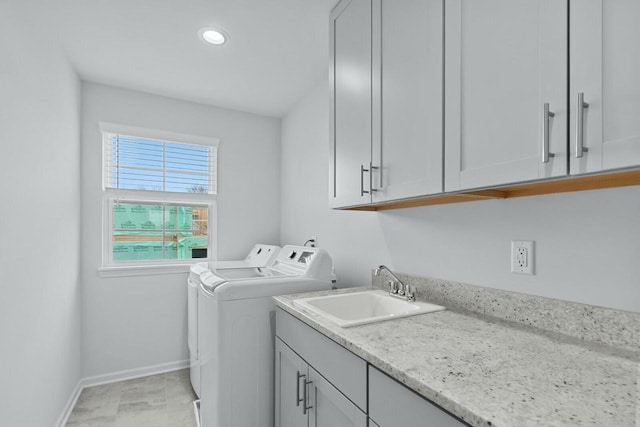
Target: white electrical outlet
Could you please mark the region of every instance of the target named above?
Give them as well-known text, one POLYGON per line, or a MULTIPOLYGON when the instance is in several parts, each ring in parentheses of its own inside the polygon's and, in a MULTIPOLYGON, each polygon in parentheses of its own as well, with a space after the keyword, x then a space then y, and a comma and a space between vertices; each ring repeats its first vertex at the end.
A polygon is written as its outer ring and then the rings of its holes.
POLYGON ((534 241, 511 241, 511 272, 521 274, 534 275, 534 241))

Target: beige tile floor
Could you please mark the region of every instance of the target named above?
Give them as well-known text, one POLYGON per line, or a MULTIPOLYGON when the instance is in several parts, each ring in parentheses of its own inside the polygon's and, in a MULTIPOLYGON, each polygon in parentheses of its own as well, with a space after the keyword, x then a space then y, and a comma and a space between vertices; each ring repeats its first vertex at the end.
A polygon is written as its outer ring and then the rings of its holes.
POLYGON ((72 427, 195 427, 196 423, 192 402, 197 398, 191 387, 188 369, 173 372, 87 388, 83 390, 65 426, 72 427))

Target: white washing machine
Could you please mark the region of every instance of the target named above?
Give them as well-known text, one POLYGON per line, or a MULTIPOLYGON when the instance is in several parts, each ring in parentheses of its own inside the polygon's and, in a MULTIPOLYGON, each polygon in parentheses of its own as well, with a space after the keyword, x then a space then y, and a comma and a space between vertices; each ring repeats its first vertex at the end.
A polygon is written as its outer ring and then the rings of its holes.
POLYGON ((200 410, 202 427, 255 427, 274 426, 274 368, 275 304, 271 296, 330 289, 335 281, 332 261, 328 253, 321 248, 298 246, 285 246, 280 252, 274 263, 270 267, 209 271, 202 273, 199 291, 199 341, 201 345, 201 385, 200 410))
POLYGON ((256 244, 247 255, 244 260, 200 262, 191 266, 188 281, 188 345, 190 356, 190 376, 193 389, 198 396, 200 395, 200 371, 198 337, 198 316, 197 309, 198 289, 200 282, 200 275, 210 269, 220 269, 262 267, 272 264, 282 248, 272 245, 256 244))

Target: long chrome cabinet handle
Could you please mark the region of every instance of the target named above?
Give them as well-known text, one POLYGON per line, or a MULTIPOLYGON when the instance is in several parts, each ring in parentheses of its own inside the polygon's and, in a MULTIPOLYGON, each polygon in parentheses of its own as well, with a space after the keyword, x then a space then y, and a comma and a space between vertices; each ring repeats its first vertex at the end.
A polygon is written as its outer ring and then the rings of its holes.
POLYGON ((576 114, 576 132, 575 151, 576 149, 575 157, 579 158, 583 157, 584 152, 588 152, 588 148, 584 147, 584 109, 588 108, 589 104, 584 101, 584 93, 580 91, 577 95, 576 114))
POLYGON ((369 169, 365 169, 364 166, 365 165, 361 165, 360 175, 361 181, 361 197, 365 195, 366 194, 370 194, 370 192, 364 190, 364 172, 369 172, 369 169))
POLYGON ((304 382, 303 395, 303 414, 306 415, 308 410, 313 408, 313 406, 311 405, 307 405, 307 387, 313 383, 313 381, 306 381, 306 378, 304 382))
POLYGON ((379 169, 377 166, 373 166, 371 162, 370 161, 369 168, 369 184, 370 184, 369 188, 371 193, 378 191, 378 189, 374 188, 373 185, 373 171, 379 169))
POLYGON ((370 194, 379 190, 373 188, 373 170, 379 169, 376 165, 374 167, 370 161, 368 169, 361 165, 360 173, 361 183, 361 197, 366 194, 370 194), (369 190, 364 190, 364 173, 369 171, 369 190))
POLYGON ((549 103, 544 103, 543 112, 543 130, 542 153, 542 163, 548 163, 550 157, 554 157, 555 155, 549 151, 550 139, 550 119, 556 115, 549 110, 549 103))
MULTIPOLYGON (((304 396, 301 400, 300 395, 300 380, 301 378, 305 378, 305 384, 306 382, 306 375, 302 374, 298 371, 297 370, 296 387, 296 406, 299 407, 300 403, 304 402, 303 405, 306 405, 305 397, 304 396)), ((306 391, 305 394, 306 396, 306 391)))

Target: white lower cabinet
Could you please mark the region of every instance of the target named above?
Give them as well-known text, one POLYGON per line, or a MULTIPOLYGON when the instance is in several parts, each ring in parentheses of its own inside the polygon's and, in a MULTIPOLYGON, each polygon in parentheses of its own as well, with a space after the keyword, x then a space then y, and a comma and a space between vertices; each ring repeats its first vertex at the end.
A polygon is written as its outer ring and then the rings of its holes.
POLYGON ((310 427, 367 427, 367 418, 366 414, 350 401, 337 389, 332 385, 313 368, 309 365, 309 408, 308 410, 310 427))
POLYGON ((279 308, 276 313, 275 396, 275 426, 283 427, 367 427, 366 404, 367 366, 366 362, 279 308))
POLYGON ((276 426, 285 427, 299 427, 303 426, 318 427, 367 427, 367 418, 364 412, 355 405, 321 375, 278 338, 276 338, 276 426))
POLYGON ((467 425, 449 414, 375 368, 369 365, 369 408, 370 426, 387 427, 401 426, 406 427, 458 427, 467 425))
POLYGON ((279 308, 276 313, 275 378, 275 427, 367 427, 424 426, 455 427, 467 425, 373 367, 357 356, 279 308))
POLYGON ((305 387, 306 377, 308 373, 308 364, 278 338, 276 338, 275 351, 275 408, 276 426, 283 427, 307 426, 308 415, 305 408, 304 411, 300 405, 303 398, 301 388, 305 387))

